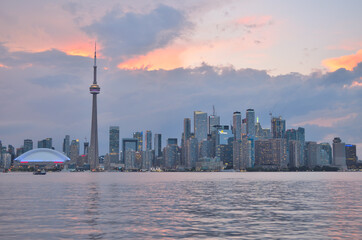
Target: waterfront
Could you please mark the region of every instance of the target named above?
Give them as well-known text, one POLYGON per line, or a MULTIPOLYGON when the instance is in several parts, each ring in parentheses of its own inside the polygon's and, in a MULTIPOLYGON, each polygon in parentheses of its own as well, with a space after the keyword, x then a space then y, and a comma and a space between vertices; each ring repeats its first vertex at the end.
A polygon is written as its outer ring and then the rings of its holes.
POLYGON ((262 238, 277 239, 359 239, 362 234, 362 174, 358 172, 278 172, 240 173, 236 172, 194 173, 88 173, 48 173, 44 176, 35 176, 30 173, 12 173, 0 174, 0 239, 63 239, 67 238, 78 239, 176 239, 180 238, 229 239, 258 239, 262 238))

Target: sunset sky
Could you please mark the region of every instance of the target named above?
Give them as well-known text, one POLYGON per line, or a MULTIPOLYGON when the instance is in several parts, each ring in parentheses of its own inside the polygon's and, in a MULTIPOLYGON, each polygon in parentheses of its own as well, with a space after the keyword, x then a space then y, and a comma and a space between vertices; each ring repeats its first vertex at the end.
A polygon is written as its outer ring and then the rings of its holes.
POLYGON ((164 140, 169 137, 181 137, 183 117, 192 117, 194 109, 211 113, 214 104, 223 124, 230 124, 233 111, 241 111, 244 118, 246 109, 254 108, 263 128, 270 128, 269 113, 286 118, 287 128, 306 127, 306 140, 330 143, 338 135, 344 142, 358 145, 358 154, 362 159, 362 2, 358 0, 282 1, 203 0, 145 1, 138 0, 126 1, 73 1, 18 0, 0 2, 0 99, 1 103, 0 126, 0 141, 19 147, 27 137, 35 142, 44 138, 52 136, 56 150, 60 150, 64 135, 69 134, 72 139, 89 140, 90 131, 91 101, 89 86, 92 81, 94 42, 97 42, 98 82, 102 91, 98 97, 100 154, 108 153, 108 129, 110 125, 120 125, 120 138, 130 137, 132 132, 150 130, 154 133, 162 133, 164 140))

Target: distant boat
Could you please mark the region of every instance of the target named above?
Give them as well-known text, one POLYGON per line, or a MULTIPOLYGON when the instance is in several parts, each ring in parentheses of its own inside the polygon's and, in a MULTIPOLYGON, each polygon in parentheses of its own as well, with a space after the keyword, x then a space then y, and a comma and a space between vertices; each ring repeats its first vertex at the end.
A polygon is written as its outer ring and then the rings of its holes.
POLYGON ((32 173, 35 175, 45 175, 46 173, 46 172, 43 168, 43 170, 38 169, 38 170, 32 173))

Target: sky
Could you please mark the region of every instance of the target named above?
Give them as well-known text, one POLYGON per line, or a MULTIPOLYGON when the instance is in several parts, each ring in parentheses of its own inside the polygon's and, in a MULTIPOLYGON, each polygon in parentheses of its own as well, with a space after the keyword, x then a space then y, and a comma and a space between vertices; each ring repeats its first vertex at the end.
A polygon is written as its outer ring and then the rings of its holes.
POLYGON ((0 100, 1 104, 0 125, 0 139, 4 145, 11 144, 19 148, 25 139, 33 139, 35 146, 37 141, 52 136, 55 149, 61 151, 63 139, 66 134, 82 142, 90 137, 92 98, 88 88, 92 82, 94 45, 97 41, 98 83, 102 89, 98 99, 99 146, 101 155, 107 153, 109 141, 108 131, 110 126, 120 126, 120 138, 131 137, 133 132, 150 130, 154 133, 162 133, 164 142, 168 137, 181 137, 184 118, 192 118, 195 109, 211 113, 214 104, 222 124, 231 124, 233 111, 240 111, 244 118, 246 109, 254 108, 263 128, 270 128, 270 114, 286 119, 287 128, 305 127, 307 141, 327 142, 331 143, 334 137, 340 137, 344 142, 357 145, 357 154, 362 158, 362 22, 362 2, 358 0, 339 1, 335 0, 306 1, 222 0, 147 1, 143 0, 103 1, 94 0, 74 1, 17 0, 0 2, 0 100))

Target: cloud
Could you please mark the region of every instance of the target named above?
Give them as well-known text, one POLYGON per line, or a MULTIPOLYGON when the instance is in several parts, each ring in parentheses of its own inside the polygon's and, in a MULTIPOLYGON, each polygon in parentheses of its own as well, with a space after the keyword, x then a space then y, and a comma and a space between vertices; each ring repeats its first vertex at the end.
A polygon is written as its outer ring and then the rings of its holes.
POLYGON ((185 50, 184 48, 179 48, 172 47, 168 48, 158 49, 152 51, 145 55, 139 55, 120 63, 117 68, 124 69, 135 69, 156 70, 162 69, 165 70, 169 70, 181 67, 183 66, 180 56, 185 50))
POLYGON ((334 71, 341 68, 344 68, 348 70, 352 70, 355 66, 356 67, 358 63, 362 62, 362 49, 360 49, 360 50, 356 52, 356 54, 347 55, 339 57, 326 59, 322 61, 322 64, 326 67, 331 71, 334 71))
POLYGON ((29 80, 31 82, 35 84, 37 84, 44 87, 52 88, 56 88, 61 87, 67 85, 74 85, 79 83, 80 81, 77 76, 65 74, 60 74, 58 75, 54 75, 42 76, 38 78, 33 78, 29 80))
POLYGON ((294 126, 298 126, 315 125, 321 127, 334 127, 339 123, 343 122, 344 121, 351 120, 355 119, 358 115, 357 113, 351 113, 347 115, 339 117, 328 117, 326 116, 320 117, 306 121, 295 123, 294 126))
POLYGON ((125 13, 115 10, 109 12, 99 20, 83 28, 86 33, 92 36, 95 36, 102 45, 103 46, 102 53, 113 58, 123 57, 123 59, 136 55, 145 54, 153 50, 167 46, 169 44, 175 39, 181 36, 184 30, 190 26, 186 19, 184 13, 174 8, 165 5, 161 5, 146 14, 131 12, 125 13))
MULTIPOLYGON (((266 70, 244 69, 237 69, 231 66, 216 66, 205 63, 192 68, 174 67, 170 70, 152 70, 151 67, 132 70, 115 68, 103 69, 109 63, 104 59, 98 59, 98 82, 101 88, 101 93, 98 97, 100 153, 106 153, 108 148, 108 129, 110 125, 120 125, 120 137, 130 137, 133 131, 151 130, 155 133, 163 133, 163 139, 181 136, 183 118, 192 116, 193 111, 198 109, 211 113, 214 104, 223 124, 230 124, 233 112, 239 109, 245 117, 245 109, 254 108, 263 128, 270 128, 269 111, 286 119, 288 128, 302 126, 306 128, 307 140, 321 141, 331 134, 341 137, 345 142, 354 143, 362 142, 361 136, 357 133, 361 132, 362 110, 362 90, 360 86, 362 75, 362 64, 357 65, 353 70, 340 69, 334 72, 305 75, 294 73, 276 76, 270 76, 266 70)), ((3 142, 18 146, 22 144, 23 139, 29 138, 35 141, 52 136, 56 149, 61 150, 61 144, 65 134, 70 134, 72 138, 89 138, 91 107, 91 96, 88 89, 92 81, 93 62, 91 57, 72 56, 58 50, 50 50, 37 53, 21 52, 10 52, 0 46, 4 53, 0 57, 0 63, 10 68, 0 68, 0 100, 3 104, 0 118, 3 142), (19 128, 15 129, 13 122, 19 123, 19 128)), ((168 56, 168 48, 164 48, 165 53, 158 49, 150 52, 155 59, 158 54, 168 56)))

